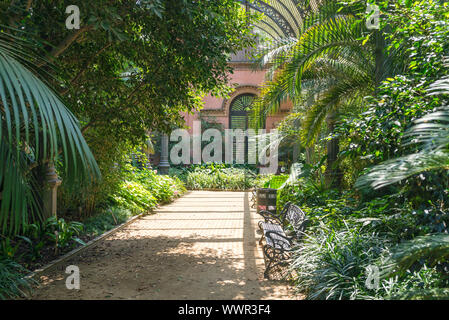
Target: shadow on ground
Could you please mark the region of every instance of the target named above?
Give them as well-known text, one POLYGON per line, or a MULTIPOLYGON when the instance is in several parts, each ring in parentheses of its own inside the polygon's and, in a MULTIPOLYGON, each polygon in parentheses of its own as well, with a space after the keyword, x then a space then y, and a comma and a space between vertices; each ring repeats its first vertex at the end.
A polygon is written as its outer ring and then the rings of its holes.
MULTIPOLYGON (((193 245, 202 239, 175 239, 163 237, 144 239, 122 240, 108 240, 80 255, 66 262, 57 269, 41 278, 42 282, 41 288, 35 292, 33 299, 159 299, 163 300, 204 299, 285 299, 285 284, 281 282, 264 280, 262 272, 258 270, 252 261, 245 261, 245 257, 237 257, 230 251, 218 252, 214 249, 192 250, 193 245), (70 265, 76 265, 80 268, 81 278, 81 291, 69 291, 64 284, 66 279, 65 268, 70 265)), ((210 237, 203 241, 210 242, 210 237)), ((227 243, 230 239, 222 239, 227 243)))
POLYGON ((147 299, 176 300, 193 299, 198 300, 213 299, 217 300, 244 299, 292 299, 291 291, 285 283, 277 281, 268 281, 263 278, 264 265, 255 230, 258 217, 250 210, 248 193, 232 193, 192 192, 168 206, 162 208, 157 215, 139 220, 124 229, 58 266, 58 268, 41 276, 41 286, 35 293, 32 299, 147 299), (81 289, 77 291, 68 290, 65 285, 66 277, 65 270, 68 265, 75 265, 79 267, 81 276, 81 289))

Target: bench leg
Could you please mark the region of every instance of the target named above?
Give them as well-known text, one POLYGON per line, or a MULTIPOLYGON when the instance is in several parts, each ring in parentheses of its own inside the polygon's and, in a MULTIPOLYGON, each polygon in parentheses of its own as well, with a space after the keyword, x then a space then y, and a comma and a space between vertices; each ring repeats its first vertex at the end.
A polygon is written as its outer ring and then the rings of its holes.
POLYGON ((263 221, 259 221, 258 225, 260 230, 261 230, 262 235, 261 236, 260 240, 259 241, 259 245, 262 245, 262 243, 265 237, 264 234, 264 230, 262 226, 263 221))
POLYGON ((287 252, 278 250, 266 245, 263 246, 263 251, 264 255, 266 258, 266 268, 264 274, 264 278, 270 280, 270 271, 272 271, 274 267, 280 266, 284 264, 291 258, 291 254, 287 252))
POLYGON ((272 259, 269 253, 269 249, 270 250, 268 246, 264 245, 263 248, 263 252, 266 259, 265 258, 266 263, 266 267, 264 273, 264 278, 269 280, 270 278, 270 276, 269 275, 272 263, 272 259))

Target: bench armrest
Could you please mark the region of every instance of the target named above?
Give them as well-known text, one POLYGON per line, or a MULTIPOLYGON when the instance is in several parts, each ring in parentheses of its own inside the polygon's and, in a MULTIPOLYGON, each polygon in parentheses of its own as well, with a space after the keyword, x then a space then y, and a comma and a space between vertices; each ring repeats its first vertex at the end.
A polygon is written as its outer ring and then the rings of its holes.
POLYGON ((277 215, 265 210, 258 211, 260 212, 258 213, 264 218, 265 222, 272 223, 274 223, 273 222, 278 224, 283 225, 283 220, 277 215))

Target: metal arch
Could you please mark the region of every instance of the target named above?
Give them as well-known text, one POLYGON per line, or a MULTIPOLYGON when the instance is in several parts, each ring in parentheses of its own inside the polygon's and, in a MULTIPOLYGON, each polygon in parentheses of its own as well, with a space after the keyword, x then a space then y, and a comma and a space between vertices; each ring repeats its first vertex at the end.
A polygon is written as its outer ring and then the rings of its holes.
POLYGON ((282 35, 277 32, 270 24, 265 21, 260 21, 260 24, 256 26, 256 27, 260 29, 266 33, 274 39, 283 37, 282 36, 282 35), (276 36, 273 35, 273 31, 276 35, 276 36), (261 26, 262 23, 265 26, 261 26), (267 26, 268 30, 266 28, 267 26), (269 30, 271 31, 268 31, 269 30))
POLYGON ((316 10, 321 0, 241 0, 236 0, 238 1, 249 10, 249 9, 263 13, 265 17, 263 21, 265 25, 270 25, 271 29, 275 30, 279 37, 298 37, 301 31, 302 24, 308 12, 316 10), (279 30, 283 34, 279 35, 279 30))
POLYGON ((278 10, 264 2, 260 0, 255 1, 254 3, 250 3, 245 0, 240 0, 244 4, 249 7, 264 14, 272 20, 282 31, 285 36, 289 36, 294 37, 296 34, 293 28, 290 24, 285 18, 278 10))
POLYGON ((299 11, 297 11, 298 15, 295 15, 292 11, 294 6, 295 7, 297 8, 297 4, 293 2, 285 1, 273 1, 271 6, 275 7, 279 6, 280 8, 276 9, 283 15, 283 17, 290 25, 295 31, 295 35, 296 37, 300 28, 300 22, 297 20, 302 20, 302 18, 299 11), (281 12, 280 7, 281 8, 282 8, 284 12, 281 12))
POLYGON ((268 26, 276 32, 280 38, 285 37, 287 37, 286 36, 282 28, 280 28, 272 18, 268 16, 265 16, 264 19, 259 22, 260 25, 262 23, 268 26))

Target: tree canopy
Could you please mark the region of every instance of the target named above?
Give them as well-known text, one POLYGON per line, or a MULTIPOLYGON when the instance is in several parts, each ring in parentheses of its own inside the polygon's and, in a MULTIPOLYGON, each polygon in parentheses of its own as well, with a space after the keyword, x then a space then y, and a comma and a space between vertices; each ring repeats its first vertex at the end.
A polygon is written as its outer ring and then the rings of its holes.
POLYGON ((201 95, 210 92, 217 95, 224 92, 231 70, 227 63, 229 55, 252 44, 250 21, 252 17, 234 0, 213 1, 205 0, 193 1, 171 0, 123 0, 119 1, 103 0, 79 1, 81 23, 79 30, 68 30, 65 25, 68 15, 64 10, 74 2, 49 0, 39 1, 2 1, 1 8, 1 24, 15 29, 3 28, 8 32, 32 42, 37 53, 46 59, 34 62, 53 76, 51 82, 81 122, 83 133, 95 128, 101 131, 101 135, 120 140, 135 140, 143 137, 146 129, 167 129, 174 124, 182 125, 180 113, 201 107, 201 95))

